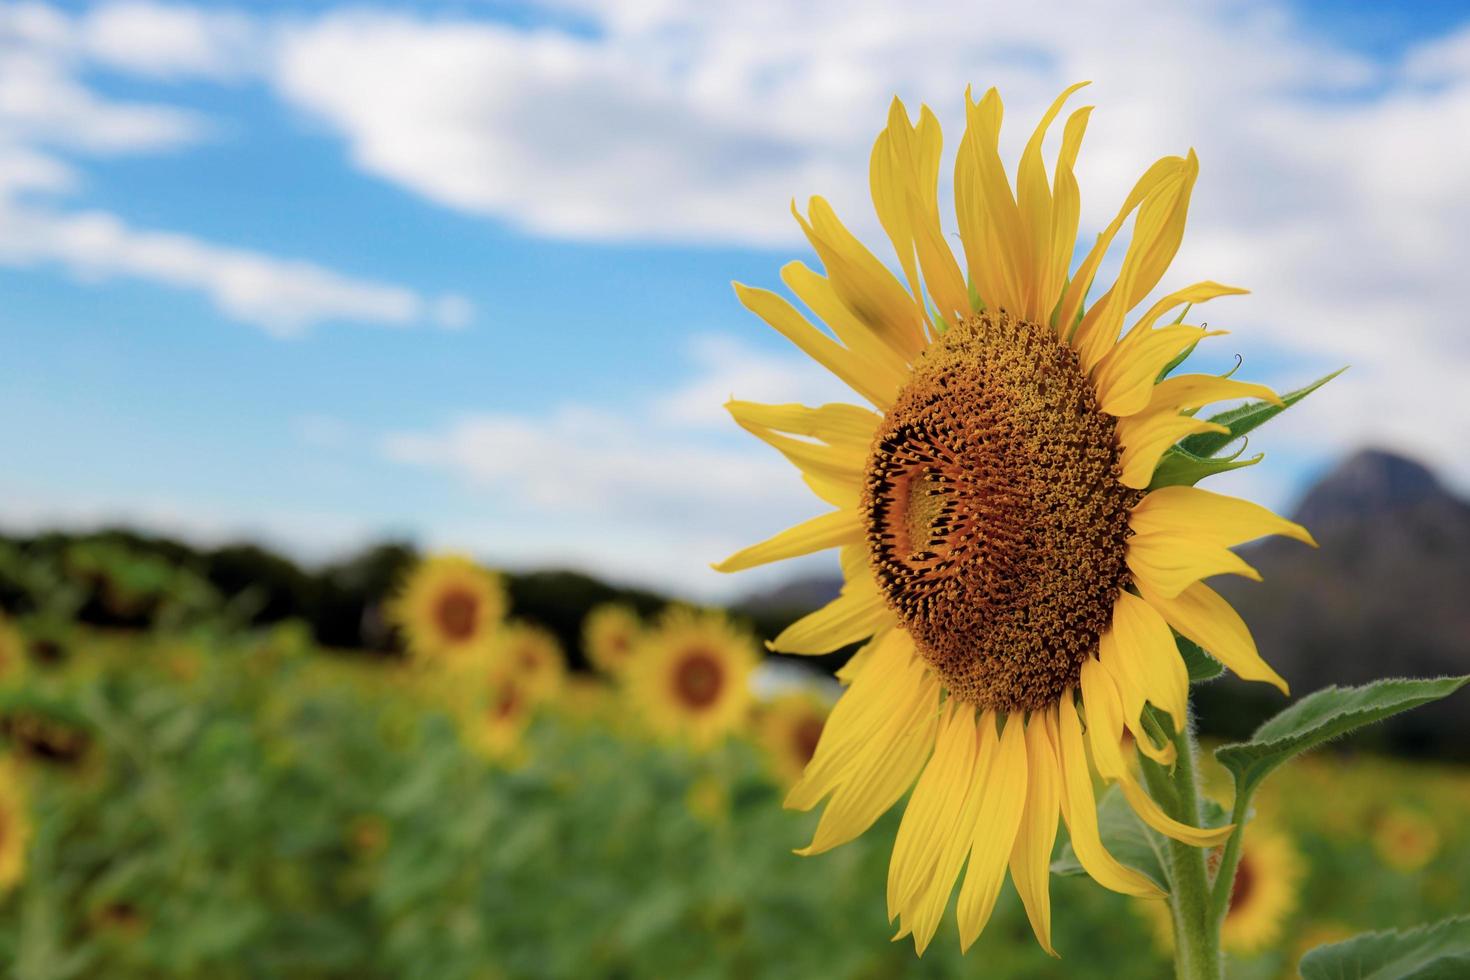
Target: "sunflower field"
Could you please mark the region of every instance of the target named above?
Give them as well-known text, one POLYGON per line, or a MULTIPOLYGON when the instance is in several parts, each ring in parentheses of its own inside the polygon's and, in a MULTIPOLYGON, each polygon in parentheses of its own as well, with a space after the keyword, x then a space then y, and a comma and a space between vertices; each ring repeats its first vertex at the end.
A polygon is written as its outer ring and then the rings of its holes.
MULTIPOLYGON (((1103 891, 1084 876, 1054 875, 1056 961, 1042 953, 1008 884, 985 936, 963 960, 952 917, 921 959, 907 942, 892 943, 882 895, 898 814, 891 811, 872 832, 818 857, 793 854, 811 840, 817 815, 783 809, 783 797, 814 748, 835 684, 756 666, 756 638, 720 612, 678 609, 648 617, 619 604, 588 608, 579 649, 568 650, 506 598, 495 575, 467 565, 450 566, 449 587, 479 596, 436 620, 399 617, 409 655, 381 656, 321 646, 303 623, 241 624, 194 579, 127 629, 30 611, 8 619, 0 633, 0 716, 6 774, 0 812, 0 970, 21 980, 181 977, 812 977, 967 976, 1041 977, 1167 977, 1169 939, 1155 904, 1103 891), (487 654, 457 666, 435 662, 434 627, 468 635, 472 604, 487 654), (678 702, 721 709, 679 738, 678 702), (672 700, 660 705, 648 664, 668 661, 672 700)), ((1311 756, 1255 801, 1262 832, 1243 854, 1225 934, 1233 977, 1288 977, 1305 948, 1367 929, 1412 924, 1464 911, 1470 853, 1470 772, 1363 755, 1347 749, 1311 756)), ((157 564, 117 577, 131 562, 111 555, 103 576, 124 608, 187 580, 185 570, 157 564)), ((1228 802, 1228 785, 1218 772, 1205 782, 1228 802)))

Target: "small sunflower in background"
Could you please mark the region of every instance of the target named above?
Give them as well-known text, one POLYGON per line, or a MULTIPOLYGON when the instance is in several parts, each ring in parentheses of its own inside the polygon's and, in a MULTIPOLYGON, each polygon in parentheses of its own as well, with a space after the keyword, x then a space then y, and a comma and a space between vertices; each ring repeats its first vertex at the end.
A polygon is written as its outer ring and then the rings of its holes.
POLYGON ((492 760, 505 761, 514 760, 522 746, 524 736, 534 716, 537 700, 523 678, 498 663, 482 680, 479 696, 474 699, 470 715, 465 722, 470 744, 492 760))
POLYGON ((7 892, 20 882, 24 876, 31 829, 26 796, 22 785, 19 768, 11 758, 0 761, 0 894, 7 892))
POLYGON ((749 676, 758 661, 753 639, 721 613, 677 608, 666 611, 644 636, 627 671, 626 691, 633 707, 651 730, 662 736, 685 740, 699 748, 709 747, 742 726, 750 703, 749 676))
MULTIPOLYGON (((1297 907, 1306 866, 1302 857, 1289 837, 1271 823, 1259 821, 1250 824, 1242 840, 1242 848, 1220 941, 1226 951, 1247 956, 1272 948, 1283 938, 1287 924, 1297 907)), ((1161 950, 1172 951, 1174 947, 1171 918, 1164 900, 1151 899, 1137 904, 1151 924, 1161 950)), ((1220 854, 1218 849, 1211 854, 1211 868, 1218 864, 1220 854)))
POLYGON ((583 631, 583 648, 590 662, 603 674, 614 677, 620 676, 629 662, 642 630, 642 624, 637 614, 631 607, 616 603, 605 603, 591 609, 584 620, 583 631))
POLYGON ((1439 852, 1441 841, 1439 832, 1433 820, 1420 811, 1396 805, 1379 816, 1375 823, 1372 838, 1374 849, 1385 865, 1397 871, 1408 873, 1417 871, 1427 866, 1439 852))
POLYGON ((902 280, 852 235, 820 196, 797 219, 826 271, 789 263, 781 279, 826 330, 777 293, 736 284, 739 301, 868 401, 869 406, 728 403, 735 422, 786 456, 829 511, 717 564, 728 572, 838 548, 845 583, 837 600, 789 627, 771 645, 779 652, 816 655, 868 640, 807 773, 786 800, 796 810, 827 804, 807 854, 822 852, 859 836, 912 788, 889 864, 888 911, 922 954, 955 892, 962 949, 973 944, 989 919, 1008 869, 1040 945, 1052 951, 1048 866, 1060 818, 1086 871, 1101 885, 1129 895, 1158 895, 1157 886, 1108 854, 1098 831, 1093 772, 1118 785, 1141 819, 1160 833, 1198 848, 1219 845, 1233 829, 1192 827, 1170 818, 1137 781, 1120 749, 1123 732, 1161 765, 1173 762, 1173 742, 1156 742, 1143 723, 1147 703, 1186 725, 1189 682, 1173 631, 1195 642, 1244 679, 1287 685, 1260 657, 1240 616, 1203 580, 1224 573, 1260 578, 1230 547, 1271 534, 1313 542, 1306 530, 1252 503, 1154 477, 1167 450, 1186 436, 1230 431, 1194 415, 1207 404, 1249 397, 1282 403, 1264 386, 1207 374, 1172 374, 1198 343, 1220 332, 1182 322, 1192 305, 1245 290, 1205 280, 1167 294, 1136 316, 1129 315, 1160 284, 1181 242, 1198 164, 1194 153, 1162 158, 1147 170, 1074 270, 1081 198, 1073 170, 1092 107, 1070 113, 1050 178, 1041 148, 1075 86, 1052 102, 1021 154, 1013 189, 999 152, 1002 104, 996 90, 965 100, 967 124, 955 161, 954 194, 960 256, 939 210, 940 126, 926 106, 915 125, 897 98, 872 150, 870 176, 876 213, 896 252, 902 280), (1099 268, 1131 217, 1132 231, 1115 281, 1100 280, 1099 268))
POLYGON ((448 663, 487 646, 505 613, 507 601, 501 579, 465 556, 447 554, 429 557, 415 566, 388 607, 389 616, 403 633, 410 656, 419 663, 448 663))
POLYGON ((514 677, 534 703, 539 704, 556 698, 562 691, 566 677, 566 662, 560 643, 551 632, 538 626, 520 622, 512 622, 500 627, 493 642, 494 649, 493 660, 514 677))
POLYGON ((784 785, 791 785, 798 781, 817 748, 830 708, 825 700, 813 693, 794 692, 782 695, 761 706, 757 724, 760 743, 767 755, 777 779, 784 785))
POLYGON ((28 659, 25 640, 21 634, 9 620, 0 614, 0 688, 19 686, 23 682, 28 671, 28 659))

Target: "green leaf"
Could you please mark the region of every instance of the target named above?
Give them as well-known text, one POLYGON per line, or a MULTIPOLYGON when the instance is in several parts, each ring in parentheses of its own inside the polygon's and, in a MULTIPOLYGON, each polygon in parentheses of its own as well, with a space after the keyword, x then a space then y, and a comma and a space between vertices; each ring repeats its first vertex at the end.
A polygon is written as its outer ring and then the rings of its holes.
POLYGON ((1198 457, 1211 457, 1239 437, 1256 428, 1298 402, 1345 371, 1344 367, 1302 388, 1282 396, 1283 404, 1278 405, 1263 401, 1251 402, 1212 416, 1209 421, 1225 426, 1229 429, 1228 433, 1205 432, 1189 436, 1180 443, 1181 448, 1198 457))
POLYGON ((1455 980, 1470 976, 1470 916, 1461 916, 1412 929, 1366 933, 1342 942, 1316 947, 1303 957, 1299 969, 1304 980, 1412 980, 1455 980))
POLYGON ((1237 798, 1249 795, 1264 777, 1287 760, 1350 731, 1447 696, 1470 681, 1468 676, 1430 679, 1384 679, 1364 686, 1348 688, 1329 687, 1315 692, 1290 706, 1260 726, 1249 741, 1223 746, 1215 751, 1216 758, 1234 775, 1237 798))
POLYGON ((1192 486, 1207 477, 1218 473, 1254 465, 1264 458, 1264 453, 1258 453, 1251 457, 1241 459, 1246 447, 1243 443, 1240 452, 1230 457, 1199 457, 1178 445, 1170 447, 1161 459, 1155 470, 1148 487, 1149 490, 1176 485, 1192 486))
POLYGON ((1224 671, 1223 665, 1212 657, 1200 647, 1188 639, 1176 633, 1175 638, 1176 645, 1187 667, 1190 683, 1197 683, 1210 680, 1220 676, 1224 671))
MULTIPOLYGON (((1169 886, 1164 863, 1165 840, 1141 822, 1115 784, 1104 792, 1098 804, 1099 833, 1107 850, 1122 863, 1137 870, 1167 892, 1169 886)), ((1086 874, 1068 840, 1062 847, 1051 867, 1051 872, 1063 877, 1086 874)))

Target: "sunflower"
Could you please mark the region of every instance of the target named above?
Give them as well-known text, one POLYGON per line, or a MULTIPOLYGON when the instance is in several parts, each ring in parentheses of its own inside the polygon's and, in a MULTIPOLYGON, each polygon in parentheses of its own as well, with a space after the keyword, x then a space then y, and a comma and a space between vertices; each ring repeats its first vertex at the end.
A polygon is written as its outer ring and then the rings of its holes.
POLYGON ((521 747, 523 737, 534 715, 537 698, 522 676, 498 664, 483 680, 477 697, 472 699, 471 710, 465 721, 465 727, 471 745, 490 758, 503 761, 513 758, 521 747))
POLYGON ((1155 885, 1108 854, 1098 832, 1092 772, 1118 784, 1142 819, 1162 833, 1196 846, 1216 846, 1231 828, 1201 829, 1175 822, 1142 790, 1119 749, 1126 730, 1142 752, 1166 765, 1173 761, 1173 742, 1156 742, 1141 722, 1149 703, 1185 726, 1189 681, 1171 627, 1245 678, 1287 685, 1259 656, 1240 617, 1201 580, 1224 572, 1260 578, 1230 547, 1272 533, 1312 542, 1306 530, 1253 504, 1186 485, 1153 486, 1154 469, 1173 442, 1224 428, 1192 414, 1206 404, 1245 396, 1280 401, 1264 386, 1201 373, 1164 377, 1211 331, 1163 318, 1175 309, 1244 290, 1204 281, 1167 294, 1126 325, 1125 318, 1158 285, 1180 242, 1198 164, 1194 154, 1162 158, 1147 170, 1071 274, 1080 200, 1073 168, 1091 108, 1069 115, 1050 182, 1042 158, 1042 142, 1075 85, 1052 103, 1021 155, 1014 194, 997 152, 1002 105, 994 89, 977 102, 966 94, 967 125, 955 163, 954 196, 963 258, 952 253, 939 219, 940 128, 926 107, 915 126, 896 98, 870 160, 876 214, 896 249, 902 281, 848 231, 821 197, 795 216, 825 268, 825 276, 798 262, 783 268, 783 282, 832 332, 823 332, 777 293, 735 284, 741 302, 856 391, 872 406, 729 403, 735 421, 782 453, 831 510, 716 565, 730 572, 838 547, 845 583, 838 599, 783 631, 773 650, 815 655, 867 640, 842 675, 849 683, 788 806, 804 810, 829 801, 806 854, 819 853, 862 834, 913 785, 890 862, 888 909, 921 953, 934 933, 964 864, 957 906, 962 948, 971 946, 989 918, 1008 867, 1040 944, 1051 953, 1048 863, 1061 816, 1084 868, 1105 887, 1133 895, 1155 894, 1155 885), (1117 279, 1103 290, 1097 270, 1130 216, 1136 216, 1117 279))
POLYGON ((593 608, 586 617, 583 628, 583 648, 592 664, 607 675, 618 676, 625 668, 638 641, 641 625, 638 615, 632 608, 621 604, 605 603, 593 608))
POLYGON ((538 704, 555 698, 562 690, 566 673, 565 659, 560 645, 555 636, 545 629, 525 623, 512 622, 502 627, 495 636, 493 659, 504 667, 505 671, 514 676, 532 702, 538 704))
POLYGON ((676 608, 665 613, 641 641, 627 672, 627 693, 650 728, 660 735, 685 739, 698 747, 707 747, 740 726, 750 703, 748 680, 757 660, 752 640, 720 613, 676 608))
POLYGON ((409 574, 397 596, 390 603, 389 616, 405 634, 410 655, 422 662, 442 661, 457 658, 486 645, 504 614, 506 599, 500 578, 461 555, 437 555, 422 561, 409 574))
POLYGON ((1403 807, 1395 807, 1378 817, 1373 833, 1373 845, 1380 858, 1388 867, 1406 873, 1421 870, 1436 856, 1440 847, 1440 836, 1435 824, 1427 815, 1419 811, 1403 807))
MULTIPOLYGON (((1261 952, 1275 945, 1296 908, 1305 867, 1302 859, 1289 837, 1270 824, 1252 822, 1242 840, 1242 847, 1221 936, 1221 944, 1227 951, 1245 955, 1261 952)), ((1173 950, 1173 926, 1165 901, 1151 900, 1139 904, 1152 925, 1160 948, 1173 950)), ((1211 868, 1218 862, 1221 853, 1217 850, 1211 854, 1211 868)))
POLYGON ((786 785, 796 784, 814 753, 830 709, 826 701, 810 693, 794 692, 780 696, 761 708, 758 727, 760 741, 779 780, 786 785))
POLYGON ((9 759, 0 762, 0 894, 7 892, 21 880, 25 872, 26 854, 31 831, 25 796, 21 785, 18 767, 9 759))

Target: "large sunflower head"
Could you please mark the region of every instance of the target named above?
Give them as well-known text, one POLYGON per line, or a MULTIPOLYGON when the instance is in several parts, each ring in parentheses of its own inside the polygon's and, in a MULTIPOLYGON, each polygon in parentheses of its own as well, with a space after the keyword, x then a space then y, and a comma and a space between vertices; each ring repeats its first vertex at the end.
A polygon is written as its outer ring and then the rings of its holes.
POLYGON ((493 658, 503 672, 512 675, 535 704, 553 699, 562 691, 566 677, 565 658, 560 644, 554 635, 544 628, 527 623, 511 622, 502 627, 495 638, 493 658))
POLYGON ((641 640, 626 675, 627 694, 649 727, 659 735, 686 740, 698 747, 707 747, 741 726, 750 703, 749 676, 757 661, 752 639, 720 613, 674 608, 663 614, 641 640))
POLYGON ((467 557, 458 555, 437 555, 422 561, 409 574, 389 607, 390 617, 403 632, 410 655, 421 663, 448 662, 485 647, 503 617, 507 603, 501 579, 467 557))
POLYGON ((605 603, 590 610, 585 619, 583 629, 583 646, 589 660, 598 670, 610 676, 620 676, 630 660, 642 628, 638 615, 630 606, 614 603, 605 603))
POLYGON ((797 781, 814 754, 828 716, 831 705, 813 693, 792 692, 778 697, 761 707, 758 726, 759 738, 777 778, 789 786, 797 781))
POLYGON ((31 829, 19 768, 11 759, 0 761, 0 894, 7 892, 23 878, 31 829))
POLYGON ((1092 777, 1118 782, 1142 818, 1164 834, 1210 847, 1229 832, 1188 827, 1168 818, 1138 784, 1119 749, 1126 731, 1149 756, 1168 764, 1174 749, 1142 726, 1147 704, 1184 725, 1189 681, 1174 635, 1188 637, 1244 678, 1286 684, 1258 655, 1241 619, 1203 580, 1224 573, 1258 577, 1229 547, 1271 533, 1311 541, 1307 531, 1252 504, 1195 488, 1189 479, 1155 472, 1170 446, 1190 435, 1228 431, 1193 414, 1212 402, 1248 397, 1280 402, 1269 389, 1232 378, 1173 372, 1196 344, 1216 333, 1182 321, 1192 305, 1243 290, 1206 281, 1176 289, 1135 313, 1160 284, 1180 242, 1198 167, 1194 153, 1167 157, 1148 168, 1079 263, 1073 264, 1081 206, 1073 170, 1091 108, 1069 114, 1050 174, 1041 147, 1075 85, 1050 105, 1022 152, 1013 183, 998 154, 1002 101, 993 89, 977 102, 968 95, 952 185, 959 255, 939 210, 940 126, 926 107, 915 124, 897 99, 872 152, 870 176, 876 215, 896 251, 897 274, 847 230, 821 197, 796 217, 824 268, 787 264, 781 278, 805 312, 776 292, 736 285, 741 302, 853 389, 867 405, 728 404, 735 421, 785 455, 829 511, 717 565, 727 572, 832 548, 839 548, 845 583, 838 599, 788 628, 772 644, 779 652, 817 654, 868 641, 841 676, 849 684, 789 805, 805 810, 828 800, 809 853, 858 836, 913 786, 891 860, 888 908, 921 951, 931 939, 963 868, 957 907, 962 945, 969 947, 987 922, 1008 867, 1040 943, 1050 952, 1049 860, 1060 816, 1084 867, 1103 885, 1129 894, 1151 894, 1155 886, 1108 855, 1098 834, 1092 777), (1117 277, 1105 283, 1098 272, 1116 242, 1122 255, 1117 277))

